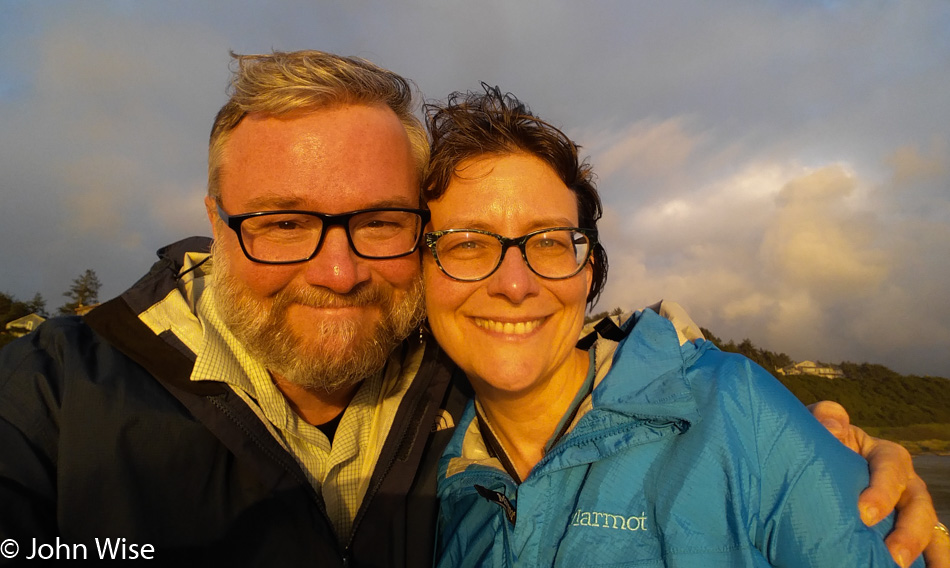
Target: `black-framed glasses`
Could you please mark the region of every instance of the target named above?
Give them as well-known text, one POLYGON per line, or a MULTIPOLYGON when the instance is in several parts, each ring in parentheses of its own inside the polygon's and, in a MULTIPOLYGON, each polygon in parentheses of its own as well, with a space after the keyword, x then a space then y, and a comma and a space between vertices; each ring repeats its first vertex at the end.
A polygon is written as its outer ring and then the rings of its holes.
POLYGON ((417 250, 424 225, 429 221, 429 211, 405 208, 377 208, 358 210, 340 214, 325 214, 311 211, 291 210, 265 211, 234 215, 229 215, 217 204, 218 216, 237 234, 239 242, 246 257, 255 262, 267 264, 289 264, 307 261, 315 257, 319 251, 328 227, 341 226, 345 230, 351 250, 359 257, 370 259, 388 259, 406 256, 417 250))
POLYGON ((539 276, 548 279, 567 279, 579 273, 589 260, 597 238, 597 230, 572 227, 554 227, 531 232, 519 237, 509 238, 487 231, 471 229, 454 229, 425 233, 425 241, 441 271, 453 279, 464 281, 479 281, 492 275, 499 267, 507 250, 511 247, 517 247, 530 270, 539 276))

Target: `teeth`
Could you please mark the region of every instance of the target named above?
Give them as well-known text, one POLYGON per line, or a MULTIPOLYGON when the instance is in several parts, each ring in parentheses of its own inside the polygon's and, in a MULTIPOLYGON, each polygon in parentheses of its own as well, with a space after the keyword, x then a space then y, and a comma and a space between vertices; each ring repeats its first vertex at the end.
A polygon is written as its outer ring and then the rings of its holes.
POLYGON ((541 319, 515 323, 509 322, 501 322, 479 318, 473 318, 477 326, 490 331, 510 335, 523 335, 531 332, 539 326, 544 321, 541 319))

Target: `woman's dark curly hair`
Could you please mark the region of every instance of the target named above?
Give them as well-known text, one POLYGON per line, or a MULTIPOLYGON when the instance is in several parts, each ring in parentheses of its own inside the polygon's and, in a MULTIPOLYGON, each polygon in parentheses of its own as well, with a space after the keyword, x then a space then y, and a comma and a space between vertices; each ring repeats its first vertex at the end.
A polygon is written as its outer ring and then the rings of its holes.
MULTIPOLYGON (((463 161, 487 155, 499 156, 521 152, 537 157, 549 165, 562 181, 576 196, 580 228, 597 229, 596 223, 602 217, 602 204, 594 182, 594 174, 587 159, 580 160, 578 156, 579 147, 560 130, 534 115, 527 106, 510 93, 503 94, 499 88, 482 83, 484 93, 471 92, 453 92, 444 104, 429 103, 425 106, 431 153, 428 169, 422 185, 424 202, 436 200, 443 195, 458 167, 463 161)), ((593 279, 587 301, 590 306, 596 303, 606 281, 608 264, 606 252, 601 244, 595 240, 592 256, 593 279)))

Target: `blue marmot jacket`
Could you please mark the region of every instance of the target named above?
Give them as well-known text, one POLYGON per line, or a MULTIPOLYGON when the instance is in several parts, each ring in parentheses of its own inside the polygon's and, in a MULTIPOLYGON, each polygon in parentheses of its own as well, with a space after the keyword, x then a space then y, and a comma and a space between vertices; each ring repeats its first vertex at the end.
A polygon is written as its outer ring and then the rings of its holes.
POLYGON ((680 342, 670 321, 647 309, 626 321, 622 328, 630 333, 619 343, 602 339, 597 342, 595 387, 570 430, 535 467, 521 485, 516 484, 484 445, 471 402, 440 462, 440 566, 565 566, 680 566, 701 567, 772 566, 895 566, 882 540, 893 524, 890 518, 869 529, 860 521, 856 498, 868 482, 867 463, 836 441, 778 381, 745 357, 721 352, 706 340, 680 342))

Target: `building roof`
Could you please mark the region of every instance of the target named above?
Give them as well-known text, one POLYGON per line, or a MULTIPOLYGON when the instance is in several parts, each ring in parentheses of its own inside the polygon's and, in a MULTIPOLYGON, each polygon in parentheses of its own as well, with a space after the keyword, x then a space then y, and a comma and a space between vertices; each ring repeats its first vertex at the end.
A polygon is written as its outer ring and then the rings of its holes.
POLYGON ((36 328, 41 323, 46 319, 34 313, 32 313, 11 321, 6 324, 5 329, 12 332, 14 331, 21 332, 29 332, 36 328))

